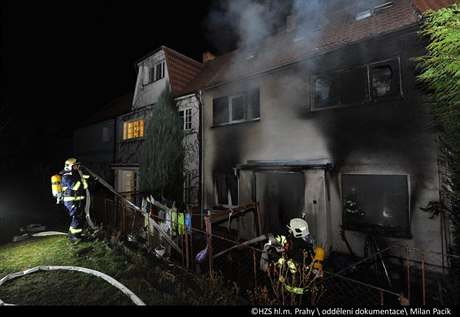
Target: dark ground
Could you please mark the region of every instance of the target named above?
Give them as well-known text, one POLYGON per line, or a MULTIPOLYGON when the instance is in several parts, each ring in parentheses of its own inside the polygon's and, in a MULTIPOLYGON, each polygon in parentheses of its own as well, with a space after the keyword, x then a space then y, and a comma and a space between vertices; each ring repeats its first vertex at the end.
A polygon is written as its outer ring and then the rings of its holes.
POLYGON ((0 175, 0 245, 11 241, 14 236, 22 234, 19 228, 30 224, 38 224, 45 225, 47 230, 67 232, 70 222, 70 218, 67 211, 63 205, 56 205, 55 200, 51 193, 51 183, 50 178, 53 173, 42 171, 22 169, 18 171, 3 171, 0 175))

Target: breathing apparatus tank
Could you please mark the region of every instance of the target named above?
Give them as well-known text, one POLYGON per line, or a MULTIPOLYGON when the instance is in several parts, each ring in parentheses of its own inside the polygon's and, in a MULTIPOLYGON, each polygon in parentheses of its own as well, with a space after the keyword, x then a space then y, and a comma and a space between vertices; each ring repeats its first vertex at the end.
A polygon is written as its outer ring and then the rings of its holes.
POLYGON ((61 176, 58 174, 56 174, 51 177, 51 184, 52 194, 56 199, 56 204, 60 204, 62 201, 62 191, 61 176))
POLYGON ((322 274, 322 269, 323 263, 322 263, 325 259, 325 251, 324 249, 320 247, 316 247, 315 251, 315 255, 312 261, 313 269, 314 273, 317 274, 322 274))

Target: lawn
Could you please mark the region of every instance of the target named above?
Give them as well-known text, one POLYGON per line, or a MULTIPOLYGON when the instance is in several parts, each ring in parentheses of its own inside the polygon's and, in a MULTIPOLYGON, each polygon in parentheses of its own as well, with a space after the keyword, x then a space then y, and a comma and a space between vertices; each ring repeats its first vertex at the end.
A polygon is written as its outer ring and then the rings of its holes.
MULTIPOLYGON (((26 270, 38 266, 78 266, 98 271, 108 275, 124 285, 143 301, 147 305, 176 305, 180 304, 172 295, 159 291, 156 287, 158 281, 163 273, 159 267, 154 265, 141 255, 129 255, 117 247, 113 247, 103 241, 97 240, 75 244, 70 243, 66 236, 52 236, 48 237, 32 237, 27 240, 0 246, 0 279, 9 274, 26 270)), ((6 281, 0 288, 0 298, 4 303, 19 305, 135 305, 131 299, 117 288, 99 277, 81 272, 62 270, 40 271, 6 281)))

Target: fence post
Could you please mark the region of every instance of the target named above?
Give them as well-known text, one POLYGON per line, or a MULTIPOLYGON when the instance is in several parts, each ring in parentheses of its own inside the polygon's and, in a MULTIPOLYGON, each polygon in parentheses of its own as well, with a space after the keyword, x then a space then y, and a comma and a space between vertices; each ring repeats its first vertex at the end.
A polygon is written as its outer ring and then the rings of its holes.
POLYGON ((410 251, 407 245, 406 248, 406 256, 407 274, 407 293, 408 293, 407 297, 410 303, 411 299, 411 293, 410 276, 410 270, 409 253, 410 251))
POLYGON ((186 262, 186 266, 187 270, 189 270, 189 266, 190 262, 189 257, 189 246, 188 231, 186 227, 185 229, 185 250, 186 262))
POLYGON ((252 249, 253 253, 253 261, 254 277, 254 287, 257 288, 257 266, 255 249, 252 249))
POLYGON ((205 219, 206 230, 207 238, 208 257, 209 261, 209 272, 212 276, 213 270, 213 257, 212 238, 212 229, 211 225, 210 216, 206 216, 205 219))
POLYGON ((425 286, 426 288, 425 281, 425 267, 424 263, 425 261, 424 257, 424 253, 425 252, 421 251, 421 260, 422 278, 422 300, 424 307, 426 304, 426 291, 425 286))

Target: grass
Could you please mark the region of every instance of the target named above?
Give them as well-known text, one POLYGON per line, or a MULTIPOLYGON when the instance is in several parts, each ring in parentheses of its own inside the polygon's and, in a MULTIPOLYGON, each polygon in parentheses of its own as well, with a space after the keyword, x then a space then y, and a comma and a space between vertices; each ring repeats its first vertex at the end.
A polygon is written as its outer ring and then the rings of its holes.
MULTIPOLYGON (((73 245, 66 236, 51 236, 49 237, 36 237, 20 242, 7 244, 0 247, 0 278, 12 273, 23 271, 38 266, 79 266, 99 271, 108 275, 120 282, 132 291, 147 305, 175 305, 180 304, 169 295, 156 289, 155 284, 161 276, 161 270, 153 266, 140 256, 129 256, 118 248, 110 247, 107 243, 97 240, 73 245)), ((115 287, 101 278, 81 272, 60 271, 40 271, 10 280, 0 286, 0 299, 6 303, 20 305, 134 305, 130 298, 115 287)))

